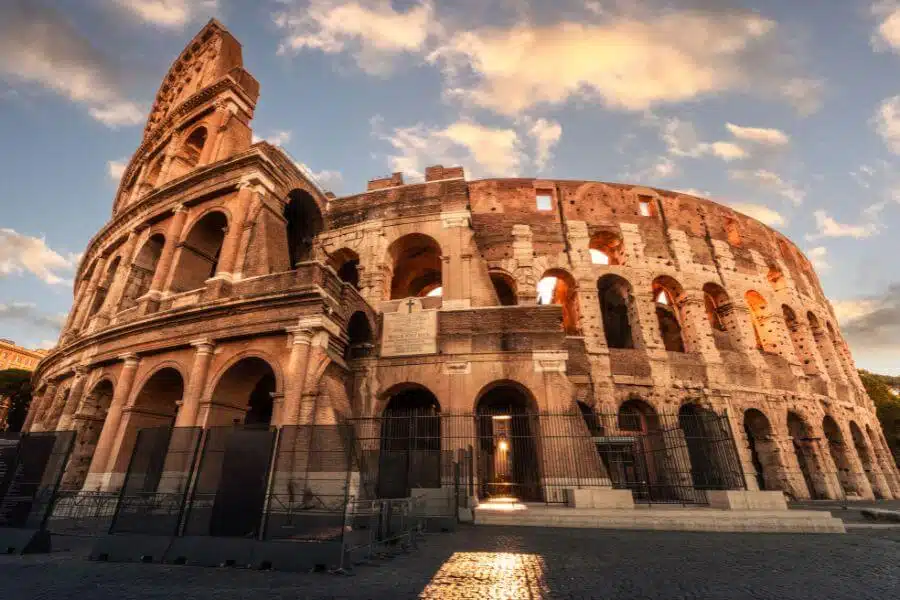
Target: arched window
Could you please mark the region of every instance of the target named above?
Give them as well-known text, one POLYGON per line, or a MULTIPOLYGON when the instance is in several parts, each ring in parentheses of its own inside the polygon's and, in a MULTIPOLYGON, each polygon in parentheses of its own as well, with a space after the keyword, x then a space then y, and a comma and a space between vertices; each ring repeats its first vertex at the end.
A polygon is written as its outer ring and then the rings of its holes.
POLYGON ((769 263, 767 275, 767 279, 774 290, 779 291, 784 289, 786 285, 786 281, 782 272, 775 263, 769 263))
POLYGON ((826 328, 829 340, 836 358, 837 367, 841 369, 844 373, 846 375, 852 371, 852 367, 848 362, 838 337, 831 323, 826 320, 826 328))
POLYGON ((768 345, 770 335, 765 329, 764 323, 767 316, 767 304, 762 295, 752 289, 745 294, 745 298, 749 308, 754 331, 756 347, 760 350, 765 350, 768 345))
POLYGON ((605 335, 608 347, 626 349, 635 347, 632 327, 633 303, 632 289, 630 283, 622 277, 609 274, 598 279, 598 296, 605 335))
POLYGON ((624 252, 621 238, 613 232, 604 231, 596 233, 591 237, 589 248, 592 263, 604 265, 619 265, 624 263, 624 252))
POLYGON ((807 314, 807 318, 812 336, 827 373, 833 379, 840 379, 843 373, 843 371, 837 361, 832 345, 827 332, 817 317, 810 310, 807 314))
POLYGON ((344 282, 349 284, 358 290, 359 288, 359 257, 357 253, 347 248, 343 248, 330 255, 329 260, 329 264, 337 273, 339 278, 344 282))
POLYGON ((711 282, 704 285, 703 289, 705 312, 717 347, 721 350, 735 350, 735 344, 739 339, 737 335, 737 328, 733 320, 733 309, 730 298, 725 290, 719 285, 711 282))
POLYGON ((728 243, 733 246, 741 246, 742 242, 742 239, 739 227, 735 218, 726 218, 724 226, 728 243))
POLYGON ((360 311, 358 311, 351 316, 348 322, 347 328, 348 342, 345 354, 347 360, 367 357, 371 355, 374 347, 374 338, 369 321, 365 314, 360 311))
POLYGON ((218 265, 219 256, 228 224, 227 219, 223 213, 216 211, 207 214, 194 224, 181 246, 178 263, 175 268, 175 274, 172 281, 172 291, 177 292, 189 291, 203 287, 206 280, 214 276, 218 265))
POLYGON ((164 155, 161 155, 154 159, 147 171, 141 186, 145 191, 158 186, 164 159, 164 155))
POLYGON ((813 364, 813 357, 804 338, 803 331, 794 311, 788 305, 782 305, 782 312, 797 360, 806 366, 813 364))
POLYGON ((295 189, 289 193, 288 198, 284 211, 284 216, 287 221, 287 231, 290 267, 295 268, 297 264, 312 259, 313 240, 322 230, 324 225, 322 216, 317 204, 311 195, 303 190, 295 189))
POLYGON ((122 308, 127 308, 133 305, 138 299, 149 291, 165 241, 163 234, 154 234, 144 244, 133 263, 123 297, 122 308))
POLYGON ((207 139, 207 129, 202 126, 193 130, 186 140, 182 150, 181 157, 189 168, 193 168, 197 166, 199 162, 201 153, 207 139))
POLYGON ((120 258, 118 255, 108 266, 102 280, 98 285, 91 308, 88 314, 89 317, 94 315, 100 311, 104 306, 111 286, 115 278, 120 262, 120 258))
POLYGON ((682 333, 682 317, 679 302, 683 294, 683 289, 679 283, 670 276, 660 276, 653 281, 652 290, 660 333, 666 351, 681 352, 686 351, 682 333))
POLYGON ((580 317, 575 282, 569 273, 561 269, 549 269, 537 284, 538 304, 556 304, 562 306, 562 326, 567 335, 579 335, 579 321, 580 317))
POLYGON ((390 293, 390 299, 442 295, 442 269, 441 248, 434 239, 424 234, 414 233, 399 238, 390 245, 388 253, 392 267, 392 275, 390 293))
POLYGON ((497 295, 500 306, 509 306, 517 304, 516 283, 512 277, 505 273, 496 271, 493 271, 489 274, 497 295))

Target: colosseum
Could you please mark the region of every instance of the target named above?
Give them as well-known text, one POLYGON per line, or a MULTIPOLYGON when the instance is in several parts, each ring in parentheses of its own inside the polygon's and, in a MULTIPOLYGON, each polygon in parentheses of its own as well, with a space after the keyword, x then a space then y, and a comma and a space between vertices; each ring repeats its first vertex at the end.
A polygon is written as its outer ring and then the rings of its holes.
POLYGON ((369 181, 364 192, 337 198, 280 148, 253 139, 251 125, 260 85, 243 66, 241 46, 215 19, 205 26, 177 58, 158 91, 140 144, 121 179, 109 222, 90 240, 77 273, 73 304, 57 347, 38 365, 26 431, 76 431, 75 443, 61 482, 67 490, 112 491, 122 488, 140 430, 160 427, 284 431, 289 427, 356 423, 358 445, 375 454, 375 494, 390 498, 441 487, 447 472, 443 456, 468 451, 477 500, 509 496, 537 502, 564 502, 579 488, 604 492, 588 502, 672 501, 703 504, 715 489, 783 492, 789 499, 900 498, 900 478, 846 343, 809 260, 782 234, 725 206, 690 195, 632 184, 525 178, 468 180, 462 167, 429 166, 422 181, 405 184, 402 172, 369 181))

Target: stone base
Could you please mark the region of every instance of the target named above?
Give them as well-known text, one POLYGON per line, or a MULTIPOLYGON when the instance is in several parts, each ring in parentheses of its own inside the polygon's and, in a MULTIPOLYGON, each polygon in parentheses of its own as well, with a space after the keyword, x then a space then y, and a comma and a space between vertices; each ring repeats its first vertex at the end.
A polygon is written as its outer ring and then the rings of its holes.
POLYGON ((728 490, 710 490, 706 492, 710 508, 729 510, 788 510, 784 494, 780 491, 750 491, 728 490))
POLYGON ((574 508, 619 509, 633 509, 634 505, 633 496, 630 490, 604 489, 566 489, 566 506, 574 508))

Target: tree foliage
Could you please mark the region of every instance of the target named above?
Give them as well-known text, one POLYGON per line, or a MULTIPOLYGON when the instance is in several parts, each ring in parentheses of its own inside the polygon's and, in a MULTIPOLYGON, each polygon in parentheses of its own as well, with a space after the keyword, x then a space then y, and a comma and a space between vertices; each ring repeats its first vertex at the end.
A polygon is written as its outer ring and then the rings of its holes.
POLYGON ((32 389, 31 384, 31 372, 19 369, 9 369, 0 371, 0 396, 8 397, 10 404, 6 427, 8 431, 20 431, 26 417, 31 400, 32 389))
POLYGON ((900 389, 900 377, 874 374, 864 370, 859 370, 860 377, 867 392, 875 405, 877 416, 880 422, 889 446, 895 458, 900 457, 900 398, 892 392, 892 389, 900 389))

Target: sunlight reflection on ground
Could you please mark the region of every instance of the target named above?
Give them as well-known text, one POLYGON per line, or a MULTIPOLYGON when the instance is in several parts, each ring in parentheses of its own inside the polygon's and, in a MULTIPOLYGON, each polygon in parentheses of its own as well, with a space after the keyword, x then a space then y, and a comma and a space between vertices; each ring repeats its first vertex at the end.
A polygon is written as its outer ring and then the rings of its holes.
POLYGON ((537 599, 545 597, 548 592, 544 579, 545 563, 541 555, 531 554, 496 552, 456 552, 444 563, 420 595, 422 599, 455 598, 537 599))

